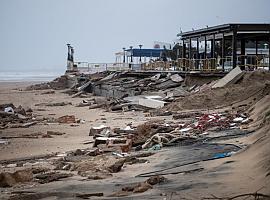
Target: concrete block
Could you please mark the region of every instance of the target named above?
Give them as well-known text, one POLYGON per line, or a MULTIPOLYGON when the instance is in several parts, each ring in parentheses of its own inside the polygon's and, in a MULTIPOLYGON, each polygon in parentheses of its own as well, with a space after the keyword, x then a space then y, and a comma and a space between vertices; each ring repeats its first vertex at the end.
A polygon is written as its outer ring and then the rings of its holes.
POLYGON ((218 81, 216 81, 218 82, 211 87, 213 88, 217 88, 226 86, 226 84, 227 84, 240 74, 242 73, 242 70, 238 67, 235 68, 228 73, 228 74, 218 81))
POLYGON ((141 98, 140 100, 139 98, 139 105, 151 108, 160 108, 164 107, 165 103, 166 102, 154 99, 145 99, 141 98))

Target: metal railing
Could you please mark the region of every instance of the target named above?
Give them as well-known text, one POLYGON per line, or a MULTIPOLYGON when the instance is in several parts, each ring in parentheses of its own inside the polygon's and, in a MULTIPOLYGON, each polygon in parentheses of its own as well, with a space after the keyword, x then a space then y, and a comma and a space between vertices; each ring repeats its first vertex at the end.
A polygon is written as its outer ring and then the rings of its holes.
POLYGON ((96 63, 80 62, 76 62, 73 64, 76 64, 79 72, 82 73, 94 73, 106 71, 125 71, 129 69, 129 67, 127 63, 96 63))
MULTIPOLYGON (((147 63, 134 64, 126 63, 95 63, 79 62, 75 63, 78 67, 79 72, 84 73, 93 73, 105 71, 116 71, 143 70, 147 71, 151 70, 170 71, 196 71, 209 72, 230 71, 233 67, 233 61, 232 56, 228 56, 224 58, 215 58, 197 59, 179 58, 175 61, 151 61, 147 63)), ((237 55, 237 66, 244 68, 248 70, 262 69, 269 70, 269 55, 237 55)))
POLYGON ((179 58, 177 61, 177 65, 176 69, 178 70, 187 71, 213 71, 217 70, 217 62, 216 58, 199 59, 195 59, 179 58))
MULTIPOLYGON (((234 68, 233 67, 233 61, 232 56, 228 56, 224 58, 215 58, 197 59, 179 58, 175 61, 167 61, 169 62, 158 61, 147 63, 144 69, 145 70, 161 70, 168 71, 166 70, 188 71, 223 71, 229 71, 234 68)), ((262 69, 269 70, 269 56, 261 55, 239 55, 238 57, 237 55, 236 65, 245 69, 248 70, 262 69)))

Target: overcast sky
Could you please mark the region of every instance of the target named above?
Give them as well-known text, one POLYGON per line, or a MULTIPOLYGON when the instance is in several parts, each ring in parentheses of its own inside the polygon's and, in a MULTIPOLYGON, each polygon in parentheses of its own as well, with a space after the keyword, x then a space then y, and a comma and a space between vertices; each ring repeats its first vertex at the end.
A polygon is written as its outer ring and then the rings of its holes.
POLYGON ((151 48, 154 41, 172 42, 181 28, 184 32, 188 30, 226 23, 247 22, 270 23, 270 0, 224 0, 0 0, 0 69, 16 69, 20 70, 27 69, 65 69, 67 52, 66 43, 71 43, 75 49, 75 60, 79 61, 98 62, 114 62, 114 53, 125 47, 142 45, 147 48, 151 48))

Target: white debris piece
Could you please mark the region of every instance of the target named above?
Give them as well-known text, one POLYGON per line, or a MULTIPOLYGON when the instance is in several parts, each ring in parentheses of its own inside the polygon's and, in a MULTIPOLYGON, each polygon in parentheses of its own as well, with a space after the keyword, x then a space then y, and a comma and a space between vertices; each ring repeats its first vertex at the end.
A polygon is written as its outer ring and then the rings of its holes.
POLYGON ((5 139, 0 139, 0 144, 5 144, 3 145, 8 144, 9 144, 9 141, 5 139))
POLYGON ((3 110, 5 111, 3 112, 10 113, 14 114, 14 109, 11 107, 7 107, 3 110))
POLYGON ((187 132, 193 128, 187 127, 189 128, 185 128, 178 130, 183 133, 183 132, 187 132))
POLYGON ((128 126, 123 129, 125 130, 135 130, 133 129, 129 126, 128 126))
POLYGON ((162 74, 157 74, 153 76, 149 79, 152 81, 155 81, 159 79, 161 75, 162 74))
POLYGON ((236 117, 238 118, 234 118, 233 121, 233 122, 237 122, 235 123, 239 122, 238 123, 243 121, 245 119, 241 117, 236 117))
POLYGON ((172 75, 171 74, 170 78, 173 82, 177 82, 178 83, 184 81, 184 80, 180 75, 176 74, 172 75))

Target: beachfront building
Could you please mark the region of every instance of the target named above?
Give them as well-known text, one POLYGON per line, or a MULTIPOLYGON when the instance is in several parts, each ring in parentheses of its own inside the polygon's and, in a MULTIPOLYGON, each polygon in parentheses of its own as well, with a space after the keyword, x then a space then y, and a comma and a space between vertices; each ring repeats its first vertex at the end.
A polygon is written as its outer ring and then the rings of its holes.
POLYGON ((209 70, 213 71, 216 70, 228 71, 238 66, 243 70, 244 69, 251 70, 259 68, 270 69, 269 57, 270 53, 270 24, 225 24, 221 25, 180 33, 178 35, 182 41, 183 48, 181 54, 177 59, 177 64, 180 70, 196 71, 209 70))

